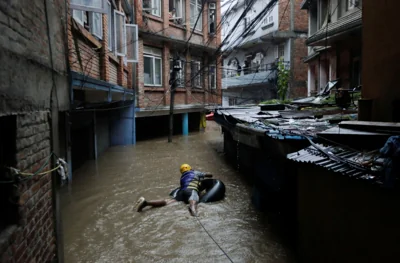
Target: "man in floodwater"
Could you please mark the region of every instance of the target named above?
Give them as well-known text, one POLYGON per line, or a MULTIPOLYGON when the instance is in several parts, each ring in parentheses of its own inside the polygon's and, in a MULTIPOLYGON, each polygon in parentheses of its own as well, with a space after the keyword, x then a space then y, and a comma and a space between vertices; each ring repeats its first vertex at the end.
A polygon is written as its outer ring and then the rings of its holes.
POLYGON ((197 216, 197 205, 199 201, 199 190, 201 182, 204 178, 210 178, 213 176, 211 174, 193 170, 190 165, 186 164, 182 164, 180 168, 181 177, 180 180, 180 188, 176 195, 175 199, 158 200, 146 201, 144 197, 140 197, 136 204, 137 211, 140 212, 147 206, 158 207, 165 206, 172 203, 176 201, 182 201, 189 204, 189 210, 192 216, 197 216))

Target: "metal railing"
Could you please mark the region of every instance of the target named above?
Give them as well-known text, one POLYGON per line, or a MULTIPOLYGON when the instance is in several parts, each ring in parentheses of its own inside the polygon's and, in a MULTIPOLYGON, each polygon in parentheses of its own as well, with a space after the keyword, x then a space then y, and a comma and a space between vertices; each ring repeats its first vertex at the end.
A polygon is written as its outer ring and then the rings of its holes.
MULTIPOLYGON (((246 75, 251 74, 262 72, 277 70, 278 66, 278 62, 272 62, 274 63, 261 64, 254 66, 246 67, 242 67, 234 69, 228 68, 223 68, 223 74, 222 78, 227 78, 238 77, 246 75)), ((285 64, 286 68, 288 68, 290 64, 290 63, 286 61, 282 62, 285 64)))

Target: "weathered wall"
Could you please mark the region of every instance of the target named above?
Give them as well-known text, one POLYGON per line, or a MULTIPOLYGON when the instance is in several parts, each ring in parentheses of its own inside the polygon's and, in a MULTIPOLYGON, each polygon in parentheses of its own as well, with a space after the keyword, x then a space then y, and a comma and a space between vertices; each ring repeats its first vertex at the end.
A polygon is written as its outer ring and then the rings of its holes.
MULTIPOLYGON (((65 42, 65 2, 60 0, 52 1, 0 1, 0 116, 9 115, 16 115, 16 129, 17 138, 15 142, 17 150, 16 157, 16 167, 29 173, 36 172, 49 157, 51 152, 59 154, 58 143, 58 112, 69 109, 69 89, 66 75, 65 42), (50 138, 50 129, 52 129, 54 138, 50 138), (50 122, 50 108, 52 117, 50 122)), ((45 262, 56 258, 56 223, 53 217, 57 212, 57 208, 53 206, 53 195, 51 174, 34 176, 16 184, 16 189, 19 196, 18 205, 18 215, 20 220, 0 233, 0 262, 45 262)), ((46 171, 54 164, 50 161, 41 171, 46 171)))
POLYGON ((398 239, 400 232, 398 225, 400 214, 396 207, 400 200, 400 195, 393 191, 381 188, 377 185, 373 185, 360 180, 352 179, 342 175, 332 173, 312 165, 301 165, 299 169, 298 186, 298 217, 299 227, 298 250, 301 262, 394 262, 398 257, 398 239))
POLYGON ((307 84, 306 82, 308 78, 307 73, 307 64, 303 63, 303 59, 307 56, 308 49, 305 43, 306 39, 305 37, 303 38, 298 38, 293 40, 293 51, 291 63, 292 77, 293 77, 289 93, 290 98, 307 97, 307 84))
MULTIPOLYGON (((51 63, 48 41, 44 1, 27 2, 23 1, 0 1, 0 79, 0 115, 37 110, 49 109, 50 105, 50 94, 52 86, 51 63)), ((58 107, 62 111, 68 109, 69 104, 68 87, 64 51, 64 39, 63 28, 64 6, 62 1, 58 0, 49 3, 48 11, 54 68, 55 86, 54 92, 57 91, 58 107)))
MULTIPOLYGON (((19 221, 16 225, 11 225, 0 233, 0 262, 44 262, 54 259, 56 254, 52 200, 51 174, 44 174, 25 179, 16 185, 19 197, 18 204, 18 213, 19 221)), ((35 173, 50 157, 50 137, 49 112, 45 111, 18 115, 16 124, 17 142, 16 146, 17 152, 16 156, 17 164, 17 168, 28 173, 35 173)), ((45 171, 50 169, 51 161, 41 170, 45 171)))
POLYGON ((400 100, 400 90, 398 87, 398 72, 400 72, 400 64, 398 63, 400 56, 400 50, 398 44, 397 38, 393 36, 400 28, 397 18, 400 5, 400 1, 363 1, 363 41, 362 76, 363 80, 362 97, 365 98, 373 99, 372 121, 392 121, 394 118, 398 120, 400 116, 399 112, 394 113, 394 102, 400 100))

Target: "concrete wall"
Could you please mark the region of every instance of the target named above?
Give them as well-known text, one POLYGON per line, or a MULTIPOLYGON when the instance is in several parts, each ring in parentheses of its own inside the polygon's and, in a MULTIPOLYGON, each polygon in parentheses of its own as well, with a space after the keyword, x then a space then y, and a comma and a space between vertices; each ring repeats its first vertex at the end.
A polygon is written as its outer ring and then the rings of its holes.
POLYGON ((397 39, 392 35, 399 31, 399 25, 396 21, 397 11, 400 7, 400 2, 396 1, 385 1, 381 2, 373 1, 365 1, 363 8, 363 48, 362 75, 363 81, 362 98, 373 99, 372 121, 390 121, 394 120, 399 121, 400 115, 396 105, 400 99, 400 89, 397 87, 399 82, 398 73, 400 70, 400 66, 398 62, 400 57, 397 39))
MULTIPOLYGON (((15 2, 1 1, 0 6, 0 28, 1 32, 0 39, 0 73, 1 80, 0 85, 0 115, 40 110, 49 109, 50 105, 50 94, 52 86, 52 78, 51 61, 47 35, 47 30, 44 2, 40 2, 30 3, 22 1, 15 2)), ((62 1, 53 1, 48 8, 49 23, 55 73, 55 85, 54 94, 57 94, 58 100, 58 109, 65 110, 69 108, 68 91, 68 84, 66 76, 66 69, 64 52, 63 15, 63 6, 62 1)))
POLYGON ((395 262, 398 257, 398 239, 400 232, 398 225, 400 214, 396 207, 400 200, 400 196, 397 192, 382 188, 378 185, 373 185, 360 180, 352 179, 342 175, 332 173, 312 165, 300 165, 298 179, 298 234, 298 251, 301 262, 395 262))
MULTIPOLYGON (((245 1, 241 0, 237 3, 237 8, 233 9, 229 12, 228 9, 230 6, 230 4, 226 4, 223 11, 223 16, 226 16, 225 20, 226 22, 222 26, 222 30, 225 37, 233 28, 236 28, 226 42, 227 41, 231 42, 227 46, 231 46, 236 39, 241 38, 242 32, 243 34, 245 24, 244 19, 235 27, 235 25, 239 18, 243 13, 245 8, 243 2, 245 1)), ((281 4, 279 0, 278 2, 273 8, 265 17, 273 16, 273 22, 272 26, 266 27, 262 22, 257 26, 255 28, 255 33, 250 35, 244 39, 242 43, 256 39, 264 35, 278 30, 279 20, 279 15, 278 11, 281 4)), ((254 19, 260 12, 266 8, 268 1, 261 0, 257 0, 254 4, 252 9, 246 14, 250 19, 254 19)), ((224 49, 228 48, 226 46, 225 45, 224 49)), ((234 2, 231 7, 232 9, 234 2)))

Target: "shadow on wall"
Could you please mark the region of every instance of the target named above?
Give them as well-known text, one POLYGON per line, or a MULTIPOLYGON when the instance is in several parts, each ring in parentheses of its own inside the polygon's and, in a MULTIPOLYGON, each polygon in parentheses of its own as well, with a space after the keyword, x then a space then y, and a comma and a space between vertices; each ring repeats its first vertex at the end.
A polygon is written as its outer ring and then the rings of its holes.
POLYGON ((318 262, 398 262, 398 251, 400 239, 400 212, 398 208, 400 201, 400 194, 394 190, 384 189, 377 185, 373 185, 364 181, 357 180, 333 173, 314 166, 306 165, 301 165, 299 169, 298 186, 298 218, 299 226, 298 251, 301 261, 309 263, 318 262))
MULTIPOLYGON (((136 137, 137 141, 167 136, 169 132, 169 115, 163 115, 165 116, 144 117, 140 118, 136 118, 136 137)), ((200 121, 200 113, 189 113, 189 132, 199 131, 200 121)), ((175 114, 174 117, 174 135, 182 135, 182 122, 183 114, 175 114)))

